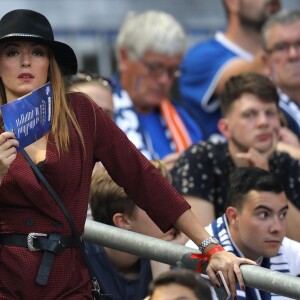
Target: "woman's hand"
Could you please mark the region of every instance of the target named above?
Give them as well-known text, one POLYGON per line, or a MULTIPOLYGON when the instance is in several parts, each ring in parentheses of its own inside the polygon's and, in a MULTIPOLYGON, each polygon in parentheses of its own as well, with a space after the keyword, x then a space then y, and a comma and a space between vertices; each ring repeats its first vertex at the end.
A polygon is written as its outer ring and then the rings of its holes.
POLYGON ((11 164, 16 158, 17 154, 17 150, 15 149, 19 146, 19 142, 16 139, 14 134, 11 132, 4 132, 0 134, 0 180, 1 180, 8 170, 11 164))
POLYGON ((254 261, 244 258, 240 258, 236 256, 232 253, 225 251, 219 251, 212 255, 210 259, 207 267, 206 272, 209 277, 211 281, 215 286, 219 286, 219 281, 216 276, 216 271, 222 271, 222 272, 230 290, 233 299, 236 299, 236 277, 241 289, 245 291, 245 286, 240 268, 239 266, 242 264, 247 264, 258 265, 254 261))

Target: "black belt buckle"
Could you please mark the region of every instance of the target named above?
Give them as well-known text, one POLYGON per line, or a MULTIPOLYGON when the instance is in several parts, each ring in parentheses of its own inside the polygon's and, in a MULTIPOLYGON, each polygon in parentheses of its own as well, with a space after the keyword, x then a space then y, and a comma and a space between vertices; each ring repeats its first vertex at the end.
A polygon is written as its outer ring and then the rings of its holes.
POLYGON ((41 237, 47 237, 47 234, 42 233, 38 233, 32 232, 28 234, 27 238, 27 242, 28 250, 31 251, 39 251, 43 249, 35 248, 33 244, 34 240, 35 239, 41 237))

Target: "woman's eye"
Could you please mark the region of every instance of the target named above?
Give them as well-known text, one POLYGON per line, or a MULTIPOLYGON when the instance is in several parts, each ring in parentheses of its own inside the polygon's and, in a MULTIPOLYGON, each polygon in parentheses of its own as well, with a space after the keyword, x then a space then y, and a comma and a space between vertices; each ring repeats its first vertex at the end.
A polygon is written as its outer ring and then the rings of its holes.
POLYGON ((36 49, 33 51, 33 55, 38 56, 44 56, 45 55, 45 51, 44 51, 40 49, 36 49))
POLYGON ((7 56, 12 57, 18 55, 18 52, 15 50, 10 50, 7 52, 7 56))

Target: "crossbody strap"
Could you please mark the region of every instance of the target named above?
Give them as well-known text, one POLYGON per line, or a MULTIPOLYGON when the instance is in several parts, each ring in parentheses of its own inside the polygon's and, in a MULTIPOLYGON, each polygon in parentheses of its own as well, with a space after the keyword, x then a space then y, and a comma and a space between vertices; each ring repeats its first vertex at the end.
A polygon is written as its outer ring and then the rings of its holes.
POLYGON ((86 264, 92 279, 93 287, 93 289, 98 289, 100 294, 100 287, 97 280, 95 276, 90 262, 85 251, 84 245, 77 230, 76 226, 74 222, 64 204, 61 200, 60 198, 47 180, 37 167, 30 157, 24 149, 21 149, 20 151, 29 164, 32 169, 36 175, 44 185, 52 197, 53 197, 57 204, 60 208, 68 222, 69 223, 74 237, 80 241, 80 245, 83 255, 86 264))
POLYGON ((75 238, 80 238, 76 227, 73 220, 70 215, 68 211, 63 203, 60 198, 47 180, 27 153, 24 149, 20 150, 20 151, 23 155, 36 175, 43 184, 54 199, 62 211, 70 225, 73 235, 77 237, 75 238))

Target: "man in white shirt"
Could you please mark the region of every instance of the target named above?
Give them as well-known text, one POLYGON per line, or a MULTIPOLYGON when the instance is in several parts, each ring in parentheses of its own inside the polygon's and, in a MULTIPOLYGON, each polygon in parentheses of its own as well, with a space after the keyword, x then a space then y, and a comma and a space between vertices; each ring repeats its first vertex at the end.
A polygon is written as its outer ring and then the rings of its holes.
MULTIPOLYGON (((256 261, 263 267, 274 270, 294 276, 299 276, 300 272, 300 243, 285 237, 286 229, 286 218, 288 218, 288 204, 285 193, 281 184, 274 175, 262 169, 261 168, 238 168, 231 174, 230 183, 225 214, 213 222, 206 228, 208 232, 219 240, 221 245, 228 251, 235 253, 237 256, 249 258, 256 261)), ((237 291, 238 299, 255 299, 259 300, 272 299, 290 299, 248 287, 242 290, 237 287, 237 291)), ((187 246, 193 247, 192 243, 188 241, 187 246)))

